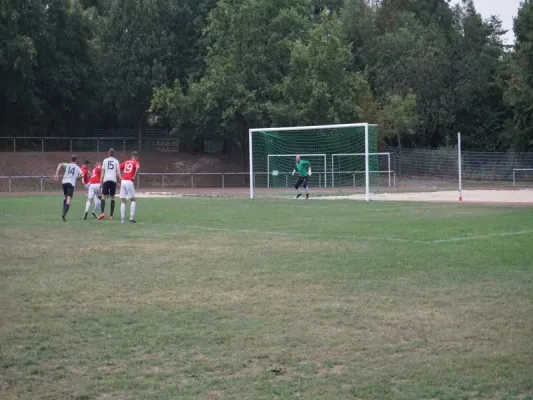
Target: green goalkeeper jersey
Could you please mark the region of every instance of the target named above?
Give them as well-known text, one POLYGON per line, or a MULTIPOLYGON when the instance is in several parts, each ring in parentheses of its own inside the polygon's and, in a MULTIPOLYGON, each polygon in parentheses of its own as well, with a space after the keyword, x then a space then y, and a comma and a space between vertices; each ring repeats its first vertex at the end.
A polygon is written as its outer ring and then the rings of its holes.
POLYGON ((296 164, 296 169, 298 172, 300 177, 306 177, 308 176, 308 172, 310 165, 311 164, 307 161, 305 160, 301 160, 297 163, 296 164))

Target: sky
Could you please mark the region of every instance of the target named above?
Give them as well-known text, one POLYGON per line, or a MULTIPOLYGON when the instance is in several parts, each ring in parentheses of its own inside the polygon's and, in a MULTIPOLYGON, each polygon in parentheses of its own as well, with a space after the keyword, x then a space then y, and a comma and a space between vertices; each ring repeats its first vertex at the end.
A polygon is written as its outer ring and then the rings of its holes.
MULTIPOLYGON (((516 16, 519 6, 521 0, 473 0, 477 11, 481 14, 484 19, 488 18, 492 15, 498 16, 502 20, 503 28, 509 32, 505 35, 506 44, 512 44, 514 41, 514 35, 512 31, 513 25, 513 17, 516 16)), ((456 4, 460 2, 460 0, 452 0, 450 4, 456 4)))

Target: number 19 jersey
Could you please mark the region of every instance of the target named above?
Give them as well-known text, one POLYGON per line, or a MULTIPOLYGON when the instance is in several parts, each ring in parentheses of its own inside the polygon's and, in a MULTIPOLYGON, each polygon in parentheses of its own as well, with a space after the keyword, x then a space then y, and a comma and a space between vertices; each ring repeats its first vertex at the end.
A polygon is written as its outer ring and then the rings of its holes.
POLYGON ((117 182, 117 171, 119 168, 120 163, 119 162, 116 158, 112 157, 109 157, 104 160, 102 164, 102 168, 104 172, 104 182, 110 181, 115 182, 117 182))

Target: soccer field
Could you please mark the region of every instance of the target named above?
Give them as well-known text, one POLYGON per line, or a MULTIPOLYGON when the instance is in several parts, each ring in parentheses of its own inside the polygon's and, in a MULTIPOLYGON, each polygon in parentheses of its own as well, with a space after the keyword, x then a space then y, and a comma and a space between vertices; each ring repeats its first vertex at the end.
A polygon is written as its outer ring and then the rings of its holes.
POLYGON ((530 207, 517 207, 373 202, 204 199, 139 199, 136 225, 121 225, 117 203, 115 221, 82 220, 85 198, 80 194, 74 197, 67 224, 61 221, 62 196, 0 197, 0 399, 481 399, 533 399, 533 214, 530 207))

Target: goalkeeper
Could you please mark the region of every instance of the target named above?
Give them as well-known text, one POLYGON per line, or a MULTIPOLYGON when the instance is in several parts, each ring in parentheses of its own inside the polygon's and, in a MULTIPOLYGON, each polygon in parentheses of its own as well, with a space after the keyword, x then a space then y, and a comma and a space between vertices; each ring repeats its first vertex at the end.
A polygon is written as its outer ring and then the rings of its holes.
POLYGON ((304 186, 306 194, 306 199, 310 198, 309 197, 308 184, 308 178, 312 176, 311 167, 309 161, 301 159, 299 155, 296 155, 296 161, 295 168, 292 173, 293 177, 297 170, 299 175, 294 187, 297 191, 297 195, 296 198, 299 198, 301 195, 300 190, 300 186, 304 186))

